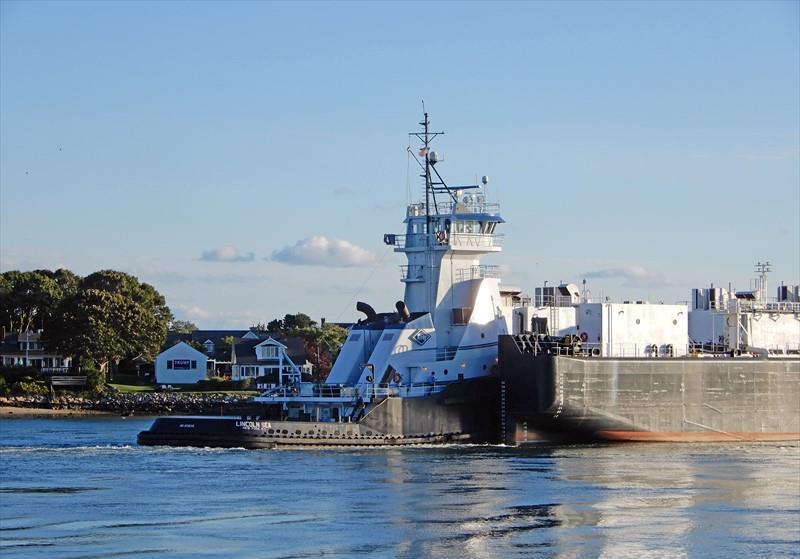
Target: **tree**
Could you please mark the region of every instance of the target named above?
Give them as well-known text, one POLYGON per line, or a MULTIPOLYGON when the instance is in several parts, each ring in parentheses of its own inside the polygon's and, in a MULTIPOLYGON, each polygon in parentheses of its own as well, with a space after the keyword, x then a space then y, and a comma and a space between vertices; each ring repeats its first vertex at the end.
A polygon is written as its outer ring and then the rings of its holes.
POLYGON ((76 278, 72 273, 61 269, 56 273, 45 270, 37 270, 28 272, 12 271, 6 272, 0 275, 0 323, 10 331, 18 331, 23 332, 46 327, 57 311, 58 306, 65 295, 69 283, 67 273, 76 278), (63 281, 63 287, 59 283, 58 279, 63 281), (58 272, 65 273, 58 276, 58 272))
POLYGON ((139 357, 152 358, 157 354, 165 340, 168 325, 172 320, 172 316, 163 296, 148 284, 139 282, 135 277, 121 272, 106 270, 89 275, 81 281, 75 294, 63 300, 49 333, 49 338, 60 351, 78 358, 91 360, 104 367, 110 362, 118 363, 121 359, 139 357))
POLYGON ((275 333, 288 333, 296 330, 300 330, 314 327, 317 323, 311 319, 308 315, 301 313, 295 314, 286 314, 283 319, 275 319, 269 322, 266 326, 266 332, 275 333))
POLYGON ((315 323, 305 328, 297 328, 288 333, 289 335, 302 337, 304 341, 304 349, 308 359, 314 364, 314 371, 315 380, 324 380, 328 375, 348 334, 347 330, 334 324, 325 324, 321 327, 317 327, 315 323))
POLYGON ((173 320, 170 324, 168 330, 169 332, 178 333, 190 333, 199 329, 193 322, 185 320, 173 320))
POLYGON ((230 354, 236 339, 232 336, 225 336, 222 340, 223 343, 221 352, 224 354, 230 354))

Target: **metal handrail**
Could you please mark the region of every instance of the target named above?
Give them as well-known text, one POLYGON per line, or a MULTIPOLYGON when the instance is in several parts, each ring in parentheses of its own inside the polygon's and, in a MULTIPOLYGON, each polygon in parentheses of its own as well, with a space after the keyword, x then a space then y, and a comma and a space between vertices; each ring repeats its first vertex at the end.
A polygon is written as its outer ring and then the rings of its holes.
POLYGON ((469 268, 456 270, 456 281, 463 281, 472 279, 493 278, 497 278, 501 276, 499 266, 491 265, 476 265, 469 268))

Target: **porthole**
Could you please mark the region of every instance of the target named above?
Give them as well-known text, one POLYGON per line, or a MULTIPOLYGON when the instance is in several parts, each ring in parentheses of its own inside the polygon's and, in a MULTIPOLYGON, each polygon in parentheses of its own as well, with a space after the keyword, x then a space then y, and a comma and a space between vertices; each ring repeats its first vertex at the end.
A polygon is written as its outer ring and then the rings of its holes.
POLYGON ((269 434, 274 434, 275 430, 271 428, 267 430, 269 434))
POLYGON ((637 325, 639 325, 641 321, 639 321, 641 320, 637 318, 636 321, 635 321, 637 325))
POLYGON ((443 374, 446 375, 448 374, 448 369, 444 369, 443 374))
POLYGON ((295 429, 295 433, 296 435, 300 435, 302 434, 301 430, 297 429, 296 431, 295 429))
POLYGON ((284 429, 280 432, 285 435, 288 434, 288 430, 284 429))
POLYGON ((672 320, 673 325, 677 325, 678 323, 677 319, 673 319, 673 322, 672 320))

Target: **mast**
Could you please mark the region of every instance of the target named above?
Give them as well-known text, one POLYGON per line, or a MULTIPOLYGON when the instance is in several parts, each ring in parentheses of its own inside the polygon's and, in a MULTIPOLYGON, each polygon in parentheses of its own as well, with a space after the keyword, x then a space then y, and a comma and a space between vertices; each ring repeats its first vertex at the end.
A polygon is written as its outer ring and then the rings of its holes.
POLYGON ((424 126, 423 139, 424 148, 423 149, 425 156, 425 172, 424 176, 425 182, 425 194, 426 200, 425 204, 426 212, 426 227, 425 233, 428 235, 426 245, 429 245, 430 222, 430 201, 431 179, 430 169, 429 148, 430 139, 429 134, 429 122, 428 113, 424 111, 424 119, 422 123, 419 123, 424 126))

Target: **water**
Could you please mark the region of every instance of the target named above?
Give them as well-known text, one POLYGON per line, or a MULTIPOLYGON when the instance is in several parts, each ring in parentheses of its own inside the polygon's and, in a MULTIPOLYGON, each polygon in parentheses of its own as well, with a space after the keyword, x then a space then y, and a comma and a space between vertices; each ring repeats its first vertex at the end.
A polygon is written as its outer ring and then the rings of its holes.
POLYGON ((3 558, 200 557, 275 558, 330 557, 796 557, 800 556, 800 444, 568 446, 527 449, 461 446, 380 450, 265 451, 147 448, 135 446, 136 433, 149 425, 150 419, 0 420, 0 554, 3 558))

